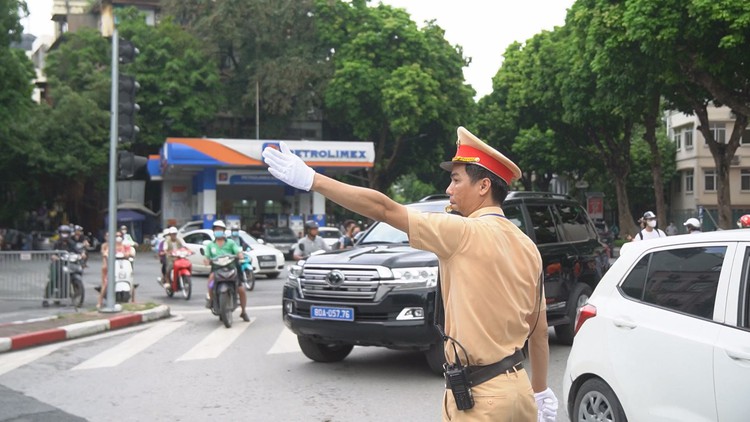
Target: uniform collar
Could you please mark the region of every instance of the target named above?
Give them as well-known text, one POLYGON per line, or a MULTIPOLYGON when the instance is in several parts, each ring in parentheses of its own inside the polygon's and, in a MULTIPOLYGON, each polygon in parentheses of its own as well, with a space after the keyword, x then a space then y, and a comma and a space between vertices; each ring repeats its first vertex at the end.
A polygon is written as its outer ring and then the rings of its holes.
POLYGON ((470 218, 477 218, 481 217, 485 215, 495 214, 500 214, 504 216, 504 213, 501 207, 494 206, 487 207, 481 208, 477 210, 468 216, 470 218))

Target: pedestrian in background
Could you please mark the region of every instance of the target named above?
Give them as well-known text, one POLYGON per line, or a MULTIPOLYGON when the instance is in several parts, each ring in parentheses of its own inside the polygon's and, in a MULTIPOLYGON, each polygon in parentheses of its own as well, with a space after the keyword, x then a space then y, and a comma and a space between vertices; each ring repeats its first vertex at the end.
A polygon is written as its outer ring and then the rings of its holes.
POLYGON ((670 222, 665 231, 668 236, 670 236, 678 234, 678 230, 676 227, 673 222, 670 222))
POLYGON ((632 241, 636 241, 652 239, 662 237, 666 237, 666 233, 657 227, 657 223, 656 216, 652 211, 646 211, 640 221, 642 229, 637 235, 632 238, 632 241))
POLYGON ((686 228, 688 232, 688 234, 700 233, 702 232, 701 228, 701 224, 699 220, 696 218, 688 218, 683 224, 686 228))
MULTIPOLYGON (((521 171, 513 162, 462 127, 458 127, 457 154, 440 167, 451 172, 451 181, 446 191, 450 198, 450 208, 461 215, 446 213, 421 213, 397 203, 378 191, 346 184, 317 173, 281 141, 280 150, 266 148, 262 153, 272 175, 295 188, 318 192, 349 210, 377 221, 382 221, 406 233, 412 247, 433 252, 439 259, 441 296, 444 304, 445 350, 449 367, 468 372, 468 384, 457 380, 454 388, 446 389, 442 403, 443 420, 520 421, 555 421, 558 401, 546 382, 549 356, 548 333, 542 280, 542 261, 536 246, 523 232, 504 216, 501 206, 508 193, 510 184, 521 176, 521 171), (533 381, 523 369, 523 346, 528 338, 533 381), (462 404, 461 385, 470 390, 473 398, 466 406, 457 406, 456 395, 462 404)), ((446 386, 452 387, 457 377, 446 377, 446 386)))

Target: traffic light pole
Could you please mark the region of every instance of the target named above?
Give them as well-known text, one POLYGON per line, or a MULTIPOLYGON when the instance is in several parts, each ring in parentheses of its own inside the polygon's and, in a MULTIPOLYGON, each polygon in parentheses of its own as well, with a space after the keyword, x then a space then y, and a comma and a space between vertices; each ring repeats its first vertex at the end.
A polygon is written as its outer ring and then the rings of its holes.
POLYGON ((109 171, 108 232, 107 276, 106 302, 99 311, 112 313, 121 311, 121 306, 115 303, 115 271, 117 206, 117 181, 116 177, 117 169, 118 121, 119 79, 119 40, 118 31, 115 26, 112 36, 111 86, 111 115, 110 138, 109 171))

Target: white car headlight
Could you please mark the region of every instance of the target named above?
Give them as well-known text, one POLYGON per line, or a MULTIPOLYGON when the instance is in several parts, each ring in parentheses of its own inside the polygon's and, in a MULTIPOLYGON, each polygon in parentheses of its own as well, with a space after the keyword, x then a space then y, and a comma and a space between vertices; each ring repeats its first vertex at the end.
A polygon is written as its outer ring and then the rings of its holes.
POLYGON ((396 268, 392 269, 393 276, 394 280, 383 280, 381 284, 388 285, 402 285, 410 287, 414 287, 416 285, 423 285, 426 287, 434 287, 437 285, 438 275, 439 274, 438 267, 411 267, 409 268, 396 268))

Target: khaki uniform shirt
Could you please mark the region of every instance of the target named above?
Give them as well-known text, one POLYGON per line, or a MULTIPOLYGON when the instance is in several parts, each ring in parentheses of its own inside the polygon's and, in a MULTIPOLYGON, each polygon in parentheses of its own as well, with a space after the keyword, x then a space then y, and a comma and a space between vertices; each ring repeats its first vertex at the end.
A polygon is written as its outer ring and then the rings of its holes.
MULTIPOLYGON (((440 275, 442 294, 445 310, 445 333, 456 340, 467 350, 470 365, 486 365, 494 363, 523 347, 530 328, 526 320, 529 315, 538 311, 543 300, 540 296, 539 284, 542 267, 541 257, 535 245, 525 234, 506 218, 491 214, 504 214, 500 207, 486 207, 475 212, 467 218, 456 215, 437 213, 425 213, 409 210, 408 218, 410 243, 412 247, 433 252, 437 255, 440 263, 440 275)), ((449 340, 446 344, 446 356, 450 362, 456 360, 449 340)), ((464 359, 463 353, 459 347, 459 358, 464 359)))

